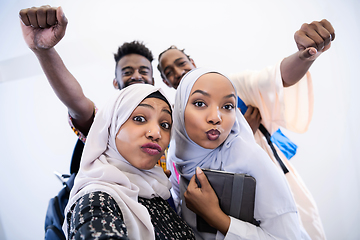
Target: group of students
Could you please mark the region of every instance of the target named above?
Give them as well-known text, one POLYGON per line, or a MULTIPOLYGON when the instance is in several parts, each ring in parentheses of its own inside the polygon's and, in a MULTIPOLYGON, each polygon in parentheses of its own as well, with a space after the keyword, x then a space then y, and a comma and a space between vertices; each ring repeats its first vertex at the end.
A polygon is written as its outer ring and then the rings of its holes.
POLYGON ((326 239, 315 202, 298 174, 283 153, 277 149, 273 150, 258 128, 263 125, 271 134, 283 127, 296 132, 305 132, 311 120, 313 103, 311 77, 308 70, 317 57, 323 52, 329 49, 335 37, 334 29, 327 20, 305 24, 294 35, 299 51, 281 61, 273 67, 269 67, 259 72, 243 72, 228 77, 215 69, 197 68, 193 59, 180 50, 173 46, 160 53, 158 69, 165 84, 176 89, 174 108, 161 88, 154 87, 152 62, 153 58, 151 51, 138 41, 123 44, 115 55, 116 66, 113 84, 119 91, 111 97, 105 106, 98 111, 93 102, 85 96, 79 83, 67 69, 54 47, 63 37, 68 23, 61 7, 42 6, 37 8, 21 9, 20 15, 24 40, 37 57, 52 87, 59 98, 67 106, 71 127, 85 144, 79 170, 65 212, 64 231, 68 239, 326 239), (254 218, 259 222, 258 226, 248 223, 227 215, 221 210, 217 196, 200 168, 250 174, 256 179, 254 218), (214 234, 197 231, 196 213, 218 231, 214 234), (167 165, 171 173, 169 177, 157 163, 168 147, 167 165), (238 97, 249 107, 243 116, 238 108, 238 97), (174 210, 167 201, 172 196, 177 206, 174 210), (202 186, 195 184, 195 173, 202 186))

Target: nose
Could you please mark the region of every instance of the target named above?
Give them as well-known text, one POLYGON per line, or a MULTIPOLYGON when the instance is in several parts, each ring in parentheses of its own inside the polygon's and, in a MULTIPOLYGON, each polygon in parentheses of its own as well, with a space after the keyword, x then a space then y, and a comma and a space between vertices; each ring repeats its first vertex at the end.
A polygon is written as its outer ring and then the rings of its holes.
POLYGON ((207 122, 213 125, 216 125, 221 124, 222 120, 221 113, 218 107, 213 107, 209 108, 210 110, 210 111, 208 115, 207 122))
POLYGON ((138 80, 142 80, 142 76, 137 69, 136 69, 131 77, 131 79, 138 80))
POLYGON ((151 141, 156 141, 160 139, 161 139, 161 137, 160 126, 157 124, 153 124, 149 127, 151 128, 148 128, 146 133, 145 134, 146 138, 153 140, 151 141))
POLYGON ((178 80, 180 80, 185 74, 186 73, 184 69, 175 67, 175 78, 178 80))

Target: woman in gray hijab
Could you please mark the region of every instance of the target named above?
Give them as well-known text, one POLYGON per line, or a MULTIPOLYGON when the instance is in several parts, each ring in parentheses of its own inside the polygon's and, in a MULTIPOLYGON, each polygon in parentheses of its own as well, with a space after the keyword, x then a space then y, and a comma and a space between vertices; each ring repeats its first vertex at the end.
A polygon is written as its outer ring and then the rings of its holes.
POLYGON ((310 239, 301 225, 294 200, 284 176, 280 174, 268 155, 256 143, 250 127, 236 106, 237 98, 235 86, 227 77, 218 72, 202 68, 198 68, 191 71, 184 76, 177 90, 174 110, 172 136, 168 157, 168 164, 173 162, 176 166, 172 170, 171 181, 173 185, 174 192, 182 199, 181 204, 182 216, 193 229, 198 239, 310 239), (243 173, 253 176, 256 180, 254 218, 260 222, 259 226, 254 225, 226 215, 220 208, 215 194, 205 177, 200 168, 218 170, 235 173, 243 173), (204 219, 213 227, 218 230, 215 234, 197 231, 196 220, 196 213, 204 219), (201 188, 196 184, 194 175, 195 169, 201 184, 201 188), (176 172, 180 173, 180 182, 176 177, 176 172))

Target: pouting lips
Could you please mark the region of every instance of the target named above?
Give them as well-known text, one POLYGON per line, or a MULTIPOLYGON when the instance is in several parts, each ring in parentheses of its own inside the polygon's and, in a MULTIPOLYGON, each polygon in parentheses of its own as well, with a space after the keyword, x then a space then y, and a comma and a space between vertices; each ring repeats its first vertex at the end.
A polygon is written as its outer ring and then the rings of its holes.
POLYGON ((155 155, 159 154, 162 150, 162 149, 158 144, 152 143, 149 143, 142 145, 141 149, 146 153, 148 153, 150 155, 155 155))
POLYGON ((206 132, 207 136, 207 137, 210 141, 214 141, 218 139, 220 135, 220 131, 216 129, 211 129, 213 130, 210 130, 206 132))

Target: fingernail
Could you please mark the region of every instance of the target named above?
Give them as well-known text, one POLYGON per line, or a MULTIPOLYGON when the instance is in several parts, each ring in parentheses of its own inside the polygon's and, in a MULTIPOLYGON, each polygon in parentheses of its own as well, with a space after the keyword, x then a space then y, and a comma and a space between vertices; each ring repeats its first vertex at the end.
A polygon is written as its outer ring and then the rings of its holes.
POLYGON ((317 53, 317 49, 313 48, 311 49, 309 50, 311 51, 309 51, 311 55, 315 55, 317 53))
POLYGON ((197 167, 196 170, 197 175, 202 174, 204 172, 199 168, 201 167, 197 167))

